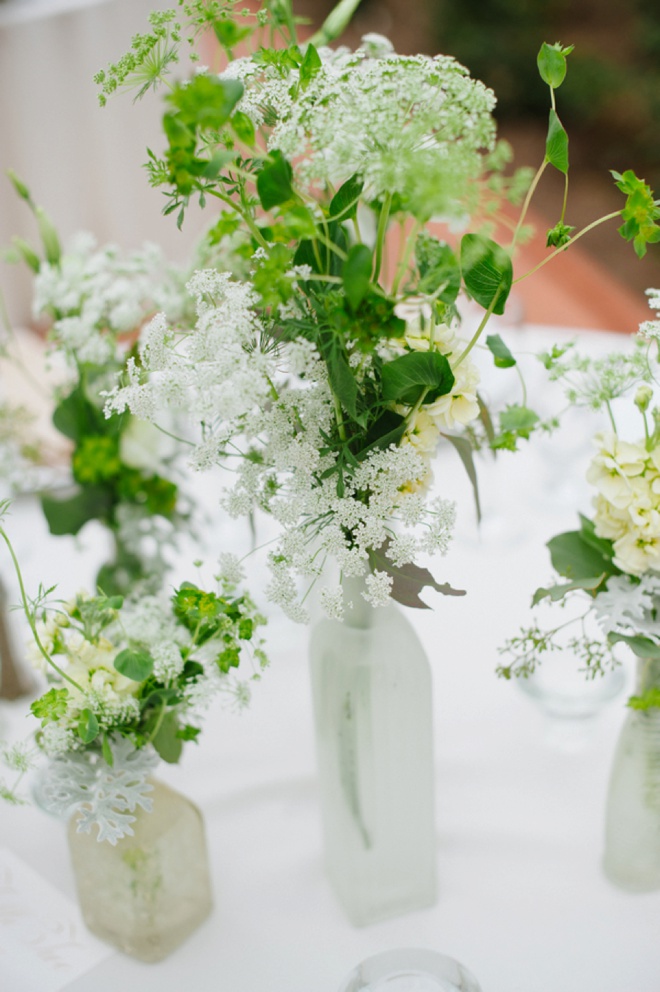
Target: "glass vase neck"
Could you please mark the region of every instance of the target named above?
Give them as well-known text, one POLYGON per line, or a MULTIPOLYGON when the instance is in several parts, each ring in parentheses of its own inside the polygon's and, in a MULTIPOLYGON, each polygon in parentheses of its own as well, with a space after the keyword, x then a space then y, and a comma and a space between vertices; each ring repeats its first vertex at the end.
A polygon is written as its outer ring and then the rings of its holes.
POLYGON ((374 607, 365 599, 363 594, 366 590, 366 575, 355 577, 342 577, 342 583, 344 606, 344 622, 347 626, 357 629, 368 629, 373 625, 374 613, 374 607))

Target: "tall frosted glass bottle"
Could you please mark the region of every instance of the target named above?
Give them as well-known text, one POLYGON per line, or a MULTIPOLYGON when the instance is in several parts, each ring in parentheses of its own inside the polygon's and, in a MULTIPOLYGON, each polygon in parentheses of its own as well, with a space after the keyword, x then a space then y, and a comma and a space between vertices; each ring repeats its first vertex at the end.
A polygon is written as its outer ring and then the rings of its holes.
MULTIPOLYGON (((617 746, 611 776, 607 801, 604 870, 609 879, 619 887, 632 891, 647 891, 660 889, 660 708, 655 706, 645 710, 631 709, 626 718, 617 746)), ((660 661, 638 660, 637 695, 649 689, 660 689, 660 661)))
POLYGON ((434 904, 437 897, 436 839, 435 833, 431 679, 429 661, 410 623, 394 605, 374 609, 362 598, 363 580, 355 579, 344 583, 346 605, 344 622, 323 619, 314 626, 310 645, 312 686, 316 728, 318 769, 327 874, 349 919, 358 926, 434 904))
POLYGON ((69 845, 81 909, 85 923, 93 933, 125 953, 147 962, 161 961, 186 939, 208 916, 213 906, 203 823, 200 811, 188 799, 161 783, 154 782, 152 812, 137 809, 133 836, 125 836, 114 845, 98 841, 94 833, 77 833, 74 816, 69 826, 69 845))

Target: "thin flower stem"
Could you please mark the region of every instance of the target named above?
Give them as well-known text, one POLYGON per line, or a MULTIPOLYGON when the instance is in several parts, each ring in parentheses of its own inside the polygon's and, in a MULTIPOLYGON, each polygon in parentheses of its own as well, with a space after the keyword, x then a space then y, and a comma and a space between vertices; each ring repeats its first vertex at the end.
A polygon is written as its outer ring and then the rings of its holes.
POLYGON ((501 292, 501 286, 495 294, 476 331, 469 343, 454 364, 454 368, 457 368, 467 356, 479 340, 483 331, 491 317, 501 292))
POLYGON ((527 192, 523 205, 513 236, 511 244, 511 250, 513 251, 519 237, 521 229, 528 211, 531 200, 548 163, 545 158, 543 162, 537 171, 527 192))
POLYGON ((533 274, 545 265, 558 254, 564 251, 573 244, 580 238, 601 224, 621 216, 621 211, 616 211, 602 217, 588 225, 575 235, 564 245, 557 248, 534 267, 527 272, 513 280, 513 284, 519 283, 533 274))
POLYGON ((613 430, 616 435, 618 433, 616 424, 610 402, 608 399, 605 403, 605 407, 613 430))
POLYGON ((216 190, 208 189, 207 193, 214 196, 224 202, 237 212, 245 222, 255 239, 261 247, 268 249, 268 243, 264 238, 253 219, 237 204, 228 196, 216 190))
POLYGON ((392 200, 392 194, 388 193, 385 197, 380 213, 379 218, 376 241, 375 261, 373 277, 373 281, 377 282, 379 277, 382 263, 385 237, 389 220, 389 216, 392 200))
POLYGON ((40 652, 49 665, 57 672, 60 677, 69 683, 82 693, 85 693, 82 687, 56 664, 44 647, 37 632, 33 612, 30 608, 23 580, 22 573, 13 546, 4 529, 0 526, 0 536, 4 541, 10 553, 18 581, 22 606, 35 642, 40 652))
POLYGON ((422 225, 420 220, 416 220, 406 241, 403 253, 397 268, 391 291, 392 295, 396 297, 400 283, 408 268, 412 252, 413 252, 419 231, 422 225))

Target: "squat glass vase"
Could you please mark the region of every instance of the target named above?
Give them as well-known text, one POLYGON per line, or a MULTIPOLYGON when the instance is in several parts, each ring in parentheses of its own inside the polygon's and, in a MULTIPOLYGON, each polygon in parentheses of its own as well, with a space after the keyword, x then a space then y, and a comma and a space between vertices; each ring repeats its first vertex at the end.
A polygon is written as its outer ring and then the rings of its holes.
POLYGON ((316 730, 319 786, 327 874, 351 923, 363 925, 434 904, 437 898, 436 838, 434 820, 434 783, 431 674, 428 659, 410 623, 394 605, 373 609, 362 596, 363 579, 346 580, 344 622, 324 618, 314 626, 310 643, 312 687, 316 730))
MULTIPOLYGON (((648 709, 631 709, 625 720, 616 749, 607 799, 604 868, 607 877, 618 887, 631 891, 648 891, 660 889, 660 708, 653 706, 648 709)), ((660 660, 639 659, 638 663, 637 688, 638 697, 651 688, 660 690, 660 660)))
POLYGON ((212 898, 203 822, 200 812, 187 798, 159 782, 154 782, 152 811, 136 810, 137 819, 132 825, 135 834, 120 839, 114 846, 107 842, 99 842, 93 833, 77 833, 75 816, 70 823, 68 839, 80 905, 85 923, 92 932, 125 953, 146 962, 161 961, 184 941, 206 918, 212 910, 212 898))

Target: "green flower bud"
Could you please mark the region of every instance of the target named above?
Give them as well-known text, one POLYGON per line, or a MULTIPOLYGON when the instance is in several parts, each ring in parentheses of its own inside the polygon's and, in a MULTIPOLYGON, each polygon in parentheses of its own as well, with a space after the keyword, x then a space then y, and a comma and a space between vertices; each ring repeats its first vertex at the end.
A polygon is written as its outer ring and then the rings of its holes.
POLYGON ((649 385, 644 384, 639 386, 634 397, 634 401, 639 410, 643 413, 647 411, 653 396, 653 390, 649 385))

